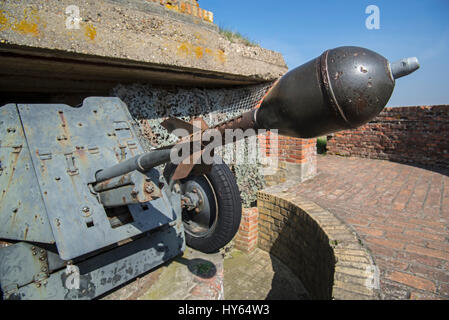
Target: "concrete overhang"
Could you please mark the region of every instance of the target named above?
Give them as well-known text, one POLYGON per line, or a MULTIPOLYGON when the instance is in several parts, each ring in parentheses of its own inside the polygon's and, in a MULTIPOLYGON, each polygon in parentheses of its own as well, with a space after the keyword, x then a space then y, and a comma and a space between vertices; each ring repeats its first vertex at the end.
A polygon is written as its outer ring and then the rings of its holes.
POLYGON ((203 87, 227 87, 273 81, 285 73, 287 68, 281 54, 255 46, 248 46, 241 43, 233 43, 221 36, 216 25, 196 17, 187 16, 154 2, 139 0, 119 0, 75 1, 79 12, 79 20, 73 20, 74 11, 67 9, 75 3, 71 0, 44 0, 11 1, 0 2, 0 95, 35 93, 75 93, 79 92, 95 94, 107 93, 116 83, 146 82, 151 84, 203 87))

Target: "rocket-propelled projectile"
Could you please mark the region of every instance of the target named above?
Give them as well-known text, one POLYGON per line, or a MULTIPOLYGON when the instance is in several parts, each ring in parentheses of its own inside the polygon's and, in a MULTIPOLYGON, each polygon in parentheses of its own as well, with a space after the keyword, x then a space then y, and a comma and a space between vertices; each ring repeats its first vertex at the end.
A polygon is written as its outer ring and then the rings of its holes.
MULTIPOLYGON (((228 129, 264 129, 268 130, 277 129, 279 134, 299 138, 309 138, 321 136, 341 130, 355 128, 368 122, 378 115, 391 97, 395 84, 395 80, 416 71, 419 67, 418 58, 408 58, 392 63, 382 56, 365 48, 346 46, 325 51, 322 55, 288 72, 275 83, 258 106, 240 116, 212 127, 223 134, 228 129)), ((156 165, 171 160, 166 146, 153 154, 144 154, 109 169, 100 171, 97 178, 104 180, 133 169, 143 171, 156 165)), ((162 124, 169 132, 181 127, 188 133, 178 144, 192 143, 194 130, 202 132, 208 128, 204 121, 200 121, 202 128, 194 128, 192 123, 188 123, 178 119, 173 118, 165 120, 162 124)), ((181 179, 188 176, 201 157, 201 151, 185 156, 185 163, 181 162, 175 171, 173 179, 181 179), (191 159, 196 159, 193 164, 191 159)))
POLYGON ((368 122, 380 113, 387 103, 391 96, 395 85, 395 79, 410 74, 419 68, 418 58, 407 58, 391 64, 386 58, 370 50, 358 47, 339 47, 325 52, 319 57, 285 74, 272 88, 261 104, 255 115, 255 123, 258 128, 269 129, 278 129, 280 134, 293 137, 308 138, 320 136, 341 130, 355 128, 368 122))

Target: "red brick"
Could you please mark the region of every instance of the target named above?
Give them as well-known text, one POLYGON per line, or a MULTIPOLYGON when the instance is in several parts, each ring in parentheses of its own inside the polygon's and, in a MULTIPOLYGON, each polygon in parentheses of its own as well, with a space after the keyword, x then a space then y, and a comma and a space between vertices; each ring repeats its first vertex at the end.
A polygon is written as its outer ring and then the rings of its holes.
POLYGON ((427 243, 427 247, 433 249, 435 249, 443 251, 449 252, 449 243, 447 242, 430 241, 427 243))
POLYGON ((383 230, 367 227, 369 228, 358 226, 356 226, 355 229, 359 232, 363 234, 367 234, 373 236, 379 237, 384 235, 384 231, 383 230))
POLYGON ((399 233, 387 232, 385 236, 386 239, 395 240, 412 243, 423 246, 426 245, 427 241, 424 239, 416 238, 412 238, 409 236, 402 234, 404 233, 399 233))
POLYGON ((444 106, 443 110, 433 111, 423 110, 419 107, 398 108, 392 109, 387 108, 375 119, 376 123, 372 122, 354 130, 347 130, 334 135, 328 142, 329 153, 345 153, 348 155, 363 155, 373 158, 392 158, 405 161, 408 160, 426 165, 438 163, 448 166, 449 162, 449 155, 442 152, 448 149, 448 143, 441 131, 448 118, 449 106, 444 106), (408 120, 413 119, 413 127, 403 120, 408 120), (413 143, 413 148, 405 147, 413 143), (392 114, 387 116, 388 112, 392 114), (413 113, 409 112, 414 109, 413 113))
POLYGON ((428 279, 435 280, 442 282, 449 283, 449 272, 447 271, 443 271, 432 268, 427 267, 414 264, 410 266, 409 271, 413 273, 414 274, 420 275, 428 279))
POLYGON ((437 230, 442 229, 443 229, 446 227, 443 223, 431 221, 423 219, 417 219, 411 218, 409 221, 410 223, 418 225, 424 225, 431 228, 436 228, 437 230))
POLYGON ((414 245, 409 245, 406 247, 406 251, 415 253, 440 259, 445 260, 449 260, 449 253, 439 250, 425 248, 414 245))
POLYGON ((369 221, 356 218, 349 218, 345 219, 347 223, 361 226, 368 226, 369 222, 369 221))
POLYGON ((388 218, 388 223, 391 225, 406 229, 416 229, 420 226, 418 225, 409 223, 409 220, 394 218, 390 218, 389 220, 388 218))
POLYGON ((405 229, 404 234, 409 235, 413 237, 429 239, 439 241, 445 241, 445 237, 444 236, 430 233, 413 230, 406 230, 405 229))
POLYGON ((436 286, 435 285, 432 281, 409 274, 408 274, 401 272, 395 271, 386 277, 389 279, 406 285, 410 287, 416 288, 421 290, 430 291, 432 292, 436 290, 436 286))
POLYGON ((448 232, 445 227, 444 229, 443 227, 437 228, 421 227, 421 229, 423 232, 435 234, 447 235, 448 233, 448 232))
POLYGON ((378 245, 394 249, 398 250, 403 248, 406 242, 389 240, 377 238, 374 238, 370 237, 365 240, 369 243, 374 243, 378 245))
POLYGON ((377 256, 375 259, 377 265, 382 269, 393 269, 405 271, 409 266, 409 264, 410 263, 401 261, 395 258, 383 257, 377 256))
POLYGON ((433 267, 438 267, 442 266, 442 263, 440 259, 438 259, 413 253, 405 252, 398 252, 397 257, 404 261, 414 262, 418 262, 425 265, 433 267))
POLYGON ((389 248, 384 247, 373 244, 369 244, 369 248, 374 255, 379 255, 387 257, 394 257, 395 255, 395 251, 389 248))
POLYGON ((397 233, 399 233, 403 231, 403 228, 401 227, 393 226, 385 224, 376 223, 372 223, 368 226, 370 227, 387 231, 397 233))

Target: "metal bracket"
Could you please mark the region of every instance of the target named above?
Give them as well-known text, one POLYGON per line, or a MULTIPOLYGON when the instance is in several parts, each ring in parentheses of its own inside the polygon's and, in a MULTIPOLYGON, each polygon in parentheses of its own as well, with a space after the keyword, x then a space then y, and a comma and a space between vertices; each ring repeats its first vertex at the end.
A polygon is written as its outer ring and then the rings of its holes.
POLYGON ((88 148, 87 148, 89 153, 92 154, 96 154, 100 153, 99 147, 97 146, 88 146, 88 148))
POLYGON ((46 279, 48 279, 48 274, 44 272, 42 272, 34 276, 34 282, 40 282, 46 279))
POLYGON ((13 149, 12 153, 17 153, 17 154, 21 152, 22 148, 22 145, 17 145, 12 147, 13 149))
POLYGON ((70 176, 73 176, 78 174, 79 172, 78 168, 75 165, 75 158, 72 153, 67 153, 69 154, 65 154, 67 167, 67 171, 70 176))
POLYGON ((127 121, 114 121, 113 124, 116 135, 121 139, 133 138, 132 137, 132 135, 130 127, 127 121))
POLYGON ((136 150, 137 150, 138 146, 137 148, 137 143, 134 141, 128 141, 127 144, 129 149, 136 150))
POLYGON ((38 150, 38 154, 41 160, 51 160, 52 158, 52 153, 48 150, 39 148, 38 150))

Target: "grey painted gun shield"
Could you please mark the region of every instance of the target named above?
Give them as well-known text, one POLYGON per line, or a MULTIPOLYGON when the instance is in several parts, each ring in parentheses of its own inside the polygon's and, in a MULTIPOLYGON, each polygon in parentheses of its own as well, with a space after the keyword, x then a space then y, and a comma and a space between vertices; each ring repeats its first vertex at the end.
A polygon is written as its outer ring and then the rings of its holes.
MULTIPOLYGON (((103 206, 89 188, 89 183, 95 182, 95 173, 104 167, 109 167, 143 152, 130 122, 131 118, 125 104, 116 98, 87 98, 81 107, 76 108, 65 105, 44 104, 38 105, 22 105, 18 106, 36 175, 60 257, 65 260, 72 259, 142 233, 172 222, 176 217, 167 196, 163 193, 161 198, 146 203, 147 210, 136 209, 129 206, 134 221, 116 228, 112 228, 103 206)), ((152 181, 157 185, 159 181, 152 181)))
POLYGON ((75 265, 78 271, 79 287, 70 287, 72 275, 64 267, 46 277, 36 277, 41 271, 38 259, 31 255, 30 245, 20 243, 7 248, 9 252, 3 252, 5 259, 0 265, 4 270, 0 274, 0 278, 5 295, 5 299, 14 300, 85 300, 97 297, 177 256, 185 250, 184 230, 181 219, 178 219, 175 225, 160 229, 131 242, 98 255, 75 265), (28 265, 17 268, 18 263, 28 263, 28 265), (8 269, 17 269, 20 273, 13 273, 8 269), (6 258, 10 252, 11 260, 6 258))
POLYGON ((16 105, 14 104, 8 104, 0 108, 0 238, 14 240, 19 240, 32 241, 44 243, 54 243, 54 237, 47 216, 32 162, 27 142, 25 138, 16 105))

